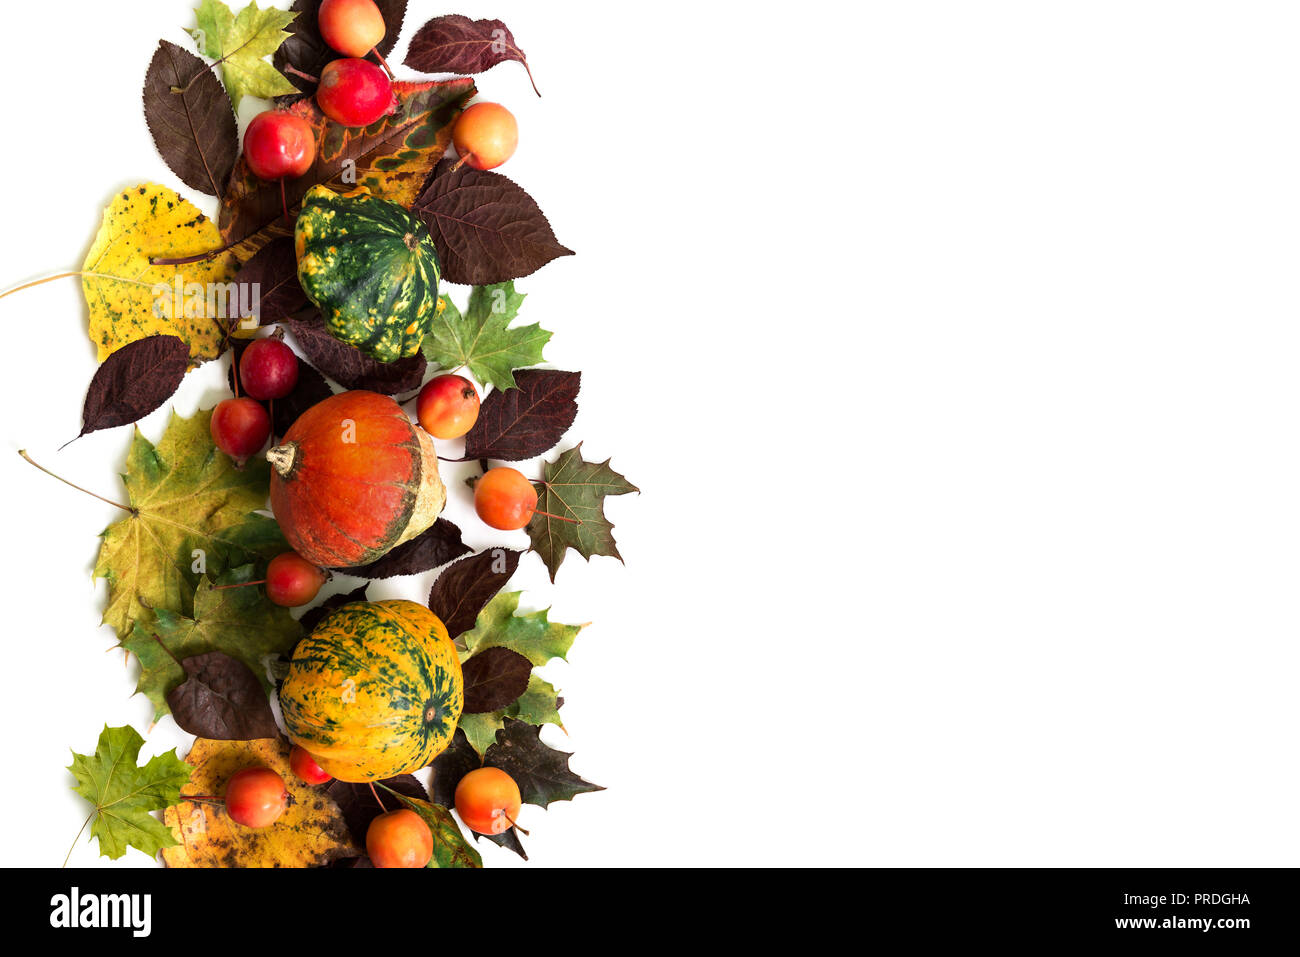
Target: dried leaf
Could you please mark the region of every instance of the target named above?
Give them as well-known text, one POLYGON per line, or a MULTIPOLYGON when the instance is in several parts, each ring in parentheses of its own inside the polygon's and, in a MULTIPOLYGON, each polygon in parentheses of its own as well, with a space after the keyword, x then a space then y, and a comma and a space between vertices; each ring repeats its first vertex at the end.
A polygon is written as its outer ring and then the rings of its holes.
POLYGON ((462 78, 448 81, 392 84, 400 106, 396 112, 364 128, 347 128, 327 119, 310 97, 289 105, 288 112, 305 120, 316 133, 317 150, 314 164, 303 176, 283 182, 291 216, 284 218, 280 183, 266 183, 251 172, 244 157, 237 160, 218 218, 225 241, 239 244, 245 256, 278 236, 290 235, 301 199, 310 188, 320 183, 340 192, 364 185, 373 195, 409 207, 419 193, 429 173, 450 143, 451 127, 475 89, 472 79, 462 78))
POLYGON ((258 304, 257 317, 261 326, 274 324, 290 317, 311 305, 298 280, 296 258, 293 240, 286 237, 270 242, 244 263, 234 279, 237 283, 248 287, 251 300, 258 304))
POLYGON ((217 451, 210 436, 211 411, 201 411, 188 420, 173 414, 161 441, 155 446, 136 429, 123 478, 133 512, 105 529, 94 575, 108 579, 109 593, 103 620, 125 641, 140 617, 163 610, 186 616, 194 613, 194 592, 204 572, 197 567, 202 564, 211 575, 258 558, 268 559, 289 548, 273 519, 254 512, 264 507, 269 493, 269 464, 253 459, 241 470, 226 455, 217 451))
POLYGON ((397 546, 376 561, 367 565, 347 568, 335 568, 334 572, 370 579, 382 579, 399 576, 418 574, 447 563, 468 553, 471 549, 462 542, 460 529, 447 519, 439 518, 430 528, 414 538, 397 546))
POLYGON ((458 825, 446 808, 420 799, 400 794, 395 795, 401 802, 421 816, 429 826, 434 842, 433 856, 428 866, 440 868, 482 868, 482 860, 476 849, 466 841, 458 825))
POLYGON ((290 794, 289 806, 272 827, 254 829, 234 823, 222 807, 184 801, 164 811, 164 820, 180 845, 163 850, 163 862, 169 867, 245 868, 256 867, 323 867, 338 859, 358 856, 361 851, 348 832, 343 813, 322 789, 306 784, 293 773, 288 762, 290 747, 285 739, 259 739, 252 741, 216 741, 198 738, 185 761, 194 768, 188 793, 222 795, 231 776, 246 767, 265 766, 281 775, 290 794))
POLYGON ((532 663, 520 654, 502 647, 492 647, 472 656, 462 663, 464 679, 464 713, 474 714, 498 711, 512 704, 527 690, 532 670, 532 663))
POLYGON ((301 351, 314 366, 349 390, 358 389, 393 395, 418 389, 422 383, 427 367, 424 355, 418 354, 389 363, 383 363, 366 355, 353 346, 344 343, 330 335, 317 311, 306 318, 282 320, 281 325, 294 336, 301 351))
POLYGON ((578 794, 604 790, 604 788, 587 782, 570 770, 568 764, 571 754, 550 748, 540 741, 540 728, 523 722, 508 719, 496 742, 485 754, 485 765, 499 768, 511 776, 519 786, 523 802, 545 807, 556 801, 570 800, 578 794))
POLYGON ((574 254, 557 241, 547 218, 529 194, 511 180, 495 172, 476 170, 467 165, 453 171, 451 161, 443 160, 411 209, 430 228, 448 282, 469 285, 489 285, 527 276, 555 258, 574 254))
POLYGON ((551 370, 523 370, 515 375, 516 389, 491 392, 482 403, 477 421, 465 438, 464 460, 490 459, 516 461, 541 455, 556 445, 574 421, 578 410, 576 400, 580 387, 580 373, 551 370))
POLYGON ((449 634, 454 639, 473 628, 478 615, 496 593, 507 584, 517 568, 522 552, 501 548, 495 548, 455 562, 441 572, 432 586, 428 606, 447 628, 449 634))
MULTIPOLYGON (((298 15, 288 27, 290 35, 275 53, 273 64, 282 72, 289 66, 310 76, 319 77, 324 67, 341 56, 325 43, 319 32, 318 15, 321 0, 296 0, 289 9, 298 15)), ((385 36, 377 46, 378 52, 386 58, 391 53, 399 38, 407 6, 407 0, 375 0, 383 17, 386 28, 385 36)), ((314 95, 316 84, 292 74, 286 74, 288 80, 302 93, 314 95)))
POLYGON ((474 20, 462 15, 445 15, 429 21, 411 39, 404 65, 423 73, 479 74, 500 63, 513 60, 522 63, 536 92, 540 96, 524 53, 519 48, 511 32, 502 21, 488 19, 474 20))
MULTIPOLYGON (((288 610, 270 602, 260 586, 244 584, 256 580, 257 567, 249 564, 232 569, 218 578, 216 584, 242 586, 213 588, 207 577, 201 579, 193 595, 193 618, 165 609, 154 609, 152 616, 140 622, 121 644, 140 661, 141 670, 136 690, 155 704, 155 721, 167 713, 173 691, 187 678, 183 660, 218 651, 241 661, 254 675, 263 698, 270 687, 264 664, 266 657, 289 653, 303 632, 288 610)), ((216 734, 202 734, 207 737, 222 737, 216 734)))
POLYGON ((83 265, 82 285, 89 311, 89 332, 101 362, 123 345, 156 334, 176 335, 187 343, 193 361, 216 358, 226 348, 226 319, 237 314, 228 285, 236 273, 236 260, 229 251, 185 266, 152 265, 151 259, 184 258, 221 248, 222 240, 214 224, 195 207, 171 190, 155 184, 144 184, 118 193, 104 212, 102 222, 83 265))
POLYGON ((533 549, 541 556, 547 567, 552 581, 570 547, 587 559, 595 555, 612 556, 622 561, 612 533, 614 526, 604 515, 604 498, 640 491, 610 467, 608 458, 604 463, 591 463, 582 459, 580 443, 544 467, 544 477, 536 514, 527 526, 533 549))
POLYGON ((138 753, 144 742, 139 733, 129 726, 110 728, 105 725, 93 756, 73 753, 73 762, 68 769, 79 782, 73 789, 93 805, 91 835, 98 839, 100 855, 115 859, 122 856, 130 845, 151 856, 175 843, 173 836, 150 812, 164 809, 179 801, 181 788, 190 780, 191 772, 172 750, 153 757, 142 767, 138 766, 138 753))
POLYGON ((473 287, 466 312, 462 315, 448 297, 442 297, 446 308, 435 317, 433 328, 422 345, 426 358, 437 366, 450 370, 466 367, 479 382, 499 390, 515 388, 514 370, 543 362, 542 349, 552 336, 537 323, 512 329, 508 327, 516 317, 525 296, 516 292, 512 281, 491 286, 473 287))
POLYGON ((189 366, 189 347, 176 336, 158 335, 131 342, 112 354, 100 365, 91 381, 83 408, 83 424, 80 437, 99 430, 135 422, 159 408, 178 388, 189 366))
POLYGON ((184 658, 181 664, 189 678, 167 694, 167 702, 178 725, 185 731, 200 737, 223 740, 247 740, 261 738, 278 738, 279 732, 263 684, 243 662, 219 652, 184 658))
POLYGON ((148 67, 143 92, 144 109, 147 123, 159 152, 169 167, 187 186, 209 195, 220 196, 224 191, 239 152, 239 141, 236 120, 225 91, 206 62, 172 43, 162 40, 148 67))

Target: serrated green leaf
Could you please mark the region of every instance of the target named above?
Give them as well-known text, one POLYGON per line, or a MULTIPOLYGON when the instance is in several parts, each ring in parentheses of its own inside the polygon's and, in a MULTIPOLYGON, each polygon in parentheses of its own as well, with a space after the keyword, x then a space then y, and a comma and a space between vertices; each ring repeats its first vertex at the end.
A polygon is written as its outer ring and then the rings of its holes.
MULTIPOLYGON (((154 703, 156 720, 169 712, 166 695, 187 679, 180 662, 189 657, 219 651, 246 664, 269 691, 263 658, 287 653, 302 635, 302 628, 286 608, 273 605, 259 586, 213 588, 206 575, 195 590, 193 619, 165 609, 156 610, 150 620, 138 623, 123 645, 140 660, 141 672, 136 690, 154 703)), ((216 585, 237 585, 255 580, 256 567, 250 564, 233 569, 216 580, 216 585)))
POLYGON ((546 464, 536 514, 526 527, 534 550, 541 556, 547 567, 552 581, 568 550, 572 548, 588 560, 596 554, 622 559, 612 533, 614 526, 604 515, 604 499, 608 496, 640 492, 626 478, 612 469, 608 460, 602 463, 587 462, 582 457, 580 444, 558 456, 556 462, 546 464))
POLYGON ((462 314, 447 296, 442 297, 446 307, 436 318, 432 332, 424 339, 423 348, 426 358, 440 368, 452 370, 464 367, 481 383, 500 390, 515 388, 513 370, 539 364, 543 361, 542 351, 552 334, 536 324, 510 329, 525 296, 515 291, 513 281, 503 283, 473 287, 466 312, 462 314))
POLYGON ((555 658, 564 659, 578 634, 586 625, 567 625, 549 622, 547 610, 520 615, 516 613, 522 592, 507 592, 496 595, 480 613, 474 628, 457 639, 463 646, 462 661, 474 653, 490 647, 503 647, 521 654, 535 666, 540 666, 555 658))
POLYGON ((290 35, 285 29, 298 14, 269 7, 261 10, 254 1, 235 14, 220 0, 202 0, 196 11, 197 28, 189 31, 203 54, 221 62, 223 81, 236 111, 243 96, 247 95, 264 98, 297 93, 296 88, 264 58, 273 54, 290 35))
POLYGON ((493 713, 462 714, 458 727, 465 735, 471 746, 482 756, 495 741, 497 732, 503 728, 503 712, 493 713))
POLYGON ((446 808, 401 793, 391 788, 385 787, 387 791, 395 796, 424 819, 433 837, 433 853, 428 868, 482 868, 482 859, 478 852, 465 838, 458 825, 446 808))
POLYGON ((159 610, 192 617, 194 590, 203 574, 217 575, 230 566, 270 557, 289 549, 274 520, 253 511, 265 507, 269 491, 269 464, 254 458, 241 469, 215 447, 210 434, 210 411, 201 411, 188 420, 173 414, 162 438, 156 446, 135 429, 123 480, 134 512, 105 529, 94 573, 109 582, 109 597, 102 621, 115 629, 120 641, 130 636, 136 622, 159 610))
POLYGON ((501 712, 502 716, 516 719, 537 726, 549 723, 563 728, 563 723, 558 710, 558 695, 554 686, 534 673, 525 691, 517 700, 501 712))
POLYGON ((69 769, 78 783, 73 789, 93 805, 90 817, 92 836, 98 839, 100 855, 119 859, 130 845, 151 856, 177 843, 169 829, 149 813, 179 803, 181 788, 190 780, 191 768, 172 751, 157 755, 142 767, 138 766, 139 751, 144 742, 139 733, 129 726, 113 728, 105 726, 93 756, 74 753, 69 769))

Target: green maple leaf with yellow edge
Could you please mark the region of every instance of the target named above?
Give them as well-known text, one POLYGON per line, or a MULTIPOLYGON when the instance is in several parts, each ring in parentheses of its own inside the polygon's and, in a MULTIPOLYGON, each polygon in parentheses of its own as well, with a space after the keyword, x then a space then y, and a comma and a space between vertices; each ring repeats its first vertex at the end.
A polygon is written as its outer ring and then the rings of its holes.
MULTIPOLYGON (((547 610, 519 615, 517 611, 522 592, 509 592, 496 595, 479 614, 475 628, 458 638, 461 662, 488 648, 503 647, 520 654, 537 668, 556 658, 564 659, 584 625, 575 626, 549 622, 547 610)), ((499 711, 462 715, 459 725, 472 747, 481 755, 495 742, 497 732, 503 728, 505 719, 512 718, 539 726, 548 723, 563 727, 559 714, 557 692, 551 684, 535 674, 530 677, 526 690, 517 700, 499 711)))
POLYGON ((91 835, 98 839, 100 855, 119 859, 130 845, 151 856, 177 843, 170 830, 150 813, 179 803, 181 789, 189 780, 192 768, 178 758, 174 750, 153 757, 141 768, 137 759, 144 739, 130 726, 111 728, 104 726, 94 755, 73 754, 73 762, 68 768, 78 783, 73 789, 94 806, 85 824, 91 824, 91 835))
POLYGON ((196 9, 197 27, 189 31, 201 53, 221 64, 224 84, 236 111, 243 96, 247 95, 266 99, 299 92, 266 58, 273 54, 290 35, 285 29, 298 14, 273 8, 260 9, 254 1, 235 14, 222 0, 203 0, 196 9))
POLYGON ((438 313, 432 330, 421 345, 426 358, 440 368, 451 370, 466 367, 480 383, 502 390, 516 387, 513 370, 538 364, 543 361, 542 350, 553 334, 536 324, 511 329, 510 324, 516 317, 525 296, 515 291, 513 281, 499 284, 473 287, 466 312, 462 314, 446 295, 442 298, 445 308, 438 313))
POLYGON ((192 618, 164 609, 155 609, 151 619, 138 622, 122 645, 139 659, 141 670, 136 691, 146 695, 155 707, 155 721, 169 712, 166 695, 188 677, 180 663, 186 658, 218 651, 245 663, 269 692, 270 686, 265 674, 264 658, 288 652, 302 635, 302 628, 286 608, 271 603, 261 587, 211 587, 216 586, 239 586, 255 580, 257 566, 250 564, 229 570, 214 582, 203 576, 194 594, 192 618))
POLYGON ((109 595, 102 622, 113 627, 122 641, 130 635, 136 622, 161 610, 192 617, 195 589, 204 573, 212 576, 257 558, 268 559, 289 548, 273 519, 253 512, 266 506, 269 492, 269 464, 257 458, 238 469, 226 454, 216 449, 210 434, 211 410, 204 410, 187 420, 173 413, 163 437, 155 447, 136 427, 123 477, 132 513, 106 528, 93 575, 108 579, 109 595))

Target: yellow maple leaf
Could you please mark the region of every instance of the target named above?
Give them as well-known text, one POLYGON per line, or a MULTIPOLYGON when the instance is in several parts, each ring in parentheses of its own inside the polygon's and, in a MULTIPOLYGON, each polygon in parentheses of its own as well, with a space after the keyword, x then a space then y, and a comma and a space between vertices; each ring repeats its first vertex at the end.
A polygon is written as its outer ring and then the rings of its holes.
POLYGON ((361 854, 348 832, 341 809, 319 788, 305 784, 289 769, 289 744, 280 738, 245 741, 221 741, 197 738, 186 760, 194 769, 184 791, 189 794, 222 795, 231 775, 246 767, 265 766, 282 775, 290 795, 289 807, 273 825, 256 829, 233 823, 222 806, 183 801, 164 810, 164 820, 178 843, 161 851, 166 867, 319 867, 339 858, 361 854))
POLYGON ((185 265, 153 265, 151 259, 183 259, 223 247, 218 227, 196 207, 166 187, 147 183, 119 192, 104 212, 102 222, 82 269, 83 290, 89 310, 89 335, 97 347, 100 362, 123 345, 156 334, 176 335, 188 344, 193 361, 217 358, 225 348, 227 325, 239 323, 239 292, 232 282, 239 263, 230 251, 185 265))

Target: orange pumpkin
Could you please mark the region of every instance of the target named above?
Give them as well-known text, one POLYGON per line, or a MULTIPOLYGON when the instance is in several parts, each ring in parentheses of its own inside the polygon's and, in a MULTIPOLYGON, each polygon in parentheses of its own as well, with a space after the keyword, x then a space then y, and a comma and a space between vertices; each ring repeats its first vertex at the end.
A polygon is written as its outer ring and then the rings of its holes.
POLYGON ((431 527, 445 504, 446 492, 439 475, 432 439, 392 399, 376 393, 358 390, 337 394, 311 407, 294 422, 281 444, 266 454, 273 467, 270 490, 273 513, 291 547, 307 560, 324 568, 365 565, 431 527))

